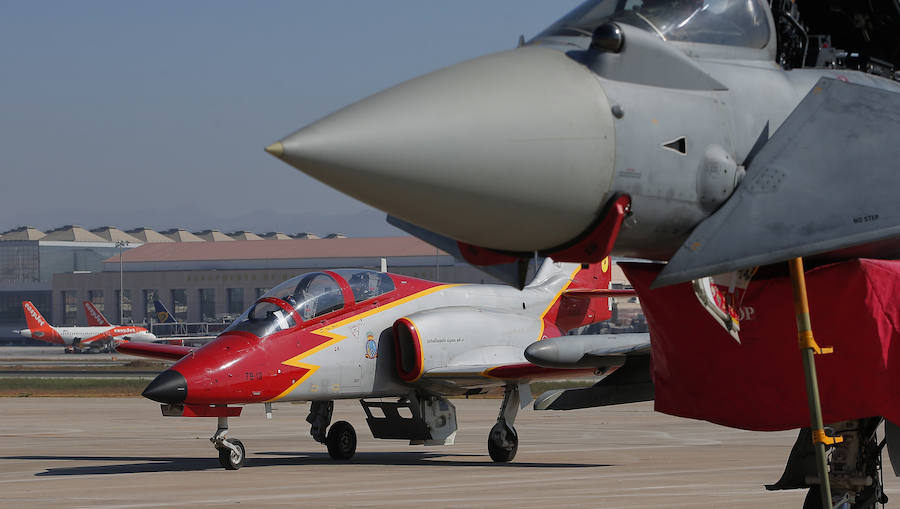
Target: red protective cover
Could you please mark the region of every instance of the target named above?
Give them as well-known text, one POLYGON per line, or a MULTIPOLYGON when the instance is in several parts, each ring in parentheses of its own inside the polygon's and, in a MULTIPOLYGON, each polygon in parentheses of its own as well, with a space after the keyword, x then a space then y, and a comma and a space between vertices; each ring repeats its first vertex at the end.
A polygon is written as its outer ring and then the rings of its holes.
MULTIPOLYGON (((740 345, 698 304, 689 282, 653 290, 648 288, 664 265, 657 264, 623 263, 622 268, 639 295, 651 332, 652 365, 656 410, 673 415, 698 419, 749 430, 781 430, 810 426, 801 355, 798 345, 790 281, 787 275, 751 281, 741 307, 740 345)), ((806 272, 813 332, 819 347, 834 347, 834 353, 815 356, 825 423, 879 415, 900 423, 900 359, 895 345, 900 337, 900 262, 862 259, 818 267, 806 272)))

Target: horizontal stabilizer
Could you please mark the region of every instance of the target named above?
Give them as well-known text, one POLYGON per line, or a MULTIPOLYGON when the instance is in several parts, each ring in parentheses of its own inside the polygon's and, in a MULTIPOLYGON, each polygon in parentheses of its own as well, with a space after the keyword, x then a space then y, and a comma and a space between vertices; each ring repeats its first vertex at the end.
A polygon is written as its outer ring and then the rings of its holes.
POLYGON ((654 400, 654 389, 650 374, 650 355, 628 356, 625 364, 607 377, 591 387, 548 391, 541 395, 534 403, 534 410, 570 410, 654 400))
POLYGON ((900 94, 876 88, 822 78, 753 159, 742 182, 729 200, 717 211, 697 226, 654 283, 658 287, 722 273, 784 261, 792 258, 826 254, 826 259, 864 258, 894 258, 900 255, 900 209, 897 205, 900 185, 896 175, 900 152, 900 94))
POLYGON ((620 366, 625 362, 626 356, 648 351, 650 347, 650 337, 648 333, 629 334, 575 335, 544 339, 531 344, 526 349, 524 355, 528 361, 539 366, 566 369, 591 367, 600 368, 620 366))

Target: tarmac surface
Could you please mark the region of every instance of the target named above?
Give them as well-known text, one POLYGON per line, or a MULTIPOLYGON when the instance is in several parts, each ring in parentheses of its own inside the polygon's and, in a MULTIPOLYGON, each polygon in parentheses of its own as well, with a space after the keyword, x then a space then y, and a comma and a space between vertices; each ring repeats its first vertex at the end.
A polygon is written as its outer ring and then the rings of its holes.
POLYGON ((91 367, 104 366, 123 366, 128 363, 141 358, 117 353, 65 353, 65 349, 61 344, 51 346, 0 346, 0 366, 24 366, 35 367, 58 366, 76 367, 83 366, 91 367))
MULTIPOLYGON (((30 377, 49 378, 138 378, 151 380, 163 369, 137 370, 128 366, 136 362, 146 362, 147 359, 116 353, 64 353, 64 346, 35 347, 3 346, 0 350, 0 379, 7 377, 26 378, 30 377)), ((171 364, 171 362, 151 360, 158 363, 171 364)))
MULTIPOLYGON (((245 466, 237 471, 223 471, 208 440, 216 428, 216 419, 162 417, 158 405, 139 398, 0 398, 0 506, 20 508, 68 507, 72 508, 269 507, 506 507, 527 508, 566 507, 727 507, 732 508, 801 507, 805 491, 767 492, 762 485, 778 480, 796 432, 761 433, 742 431, 655 413, 650 402, 568 412, 536 412, 526 407, 515 421, 521 444, 513 463, 492 464, 486 450, 486 437, 499 409, 499 399, 455 400, 460 429, 453 447, 408 446, 404 441, 374 440, 365 423, 364 414, 357 401, 337 401, 333 422, 346 419, 355 426, 359 442, 356 456, 348 462, 333 462, 323 447, 308 436, 307 404, 274 404, 274 419, 266 420, 262 405, 245 406, 243 416, 231 419, 230 437, 241 439, 249 453, 245 466)), ((900 480, 885 476, 890 497, 900 502, 900 480)))

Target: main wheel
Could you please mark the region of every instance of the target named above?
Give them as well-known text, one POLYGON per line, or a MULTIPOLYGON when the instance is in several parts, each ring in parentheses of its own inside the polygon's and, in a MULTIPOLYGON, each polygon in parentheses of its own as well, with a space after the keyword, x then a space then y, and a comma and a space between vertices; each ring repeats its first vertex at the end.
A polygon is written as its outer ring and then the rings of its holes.
POLYGON ((245 458, 245 449, 241 441, 236 439, 225 440, 237 448, 236 451, 228 447, 224 447, 218 448, 219 458, 220 465, 228 470, 237 470, 243 465, 245 458))
POLYGON ((352 425, 345 421, 338 421, 331 426, 326 437, 326 443, 329 454, 334 460, 349 460, 355 453, 357 443, 357 439, 355 431, 352 425))
POLYGON ((494 462, 508 462, 515 458, 518 446, 518 440, 517 433, 514 428, 509 426, 505 423, 498 422, 492 428, 488 438, 488 449, 490 456, 494 462))

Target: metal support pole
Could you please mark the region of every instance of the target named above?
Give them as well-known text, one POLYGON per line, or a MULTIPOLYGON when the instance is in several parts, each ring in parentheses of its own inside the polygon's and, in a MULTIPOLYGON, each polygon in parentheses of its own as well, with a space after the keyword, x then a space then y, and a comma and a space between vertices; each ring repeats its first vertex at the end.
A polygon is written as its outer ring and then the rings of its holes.
POLYGON ((802 258, 795 258, 789 261, 794 304, 800 349, 803 361, 814 447, 816 455, 818 476, 820 481, 822 508, 832 509, 832 503, 825 445, 839 441, 825 435, 814 358, 815 353, 830 353, 831 349, 821 350, 813 339, 802 258))
POLYGON ((120 281, 119 304, 118 303, 119 311, 119 319, 118 324, 122 325, 124 323, 123 316, 123 285, 123 251, 120 246, 120 281))
POLYGON ((123 271, 123 257, 124 249, 129 245, 129 241, 120 240, 115 242, 115 246, 119 249, 120 267, 119 311, 119 319, 118 324, 123 326, 124 320, 123 306, 124 296, 123 271))

